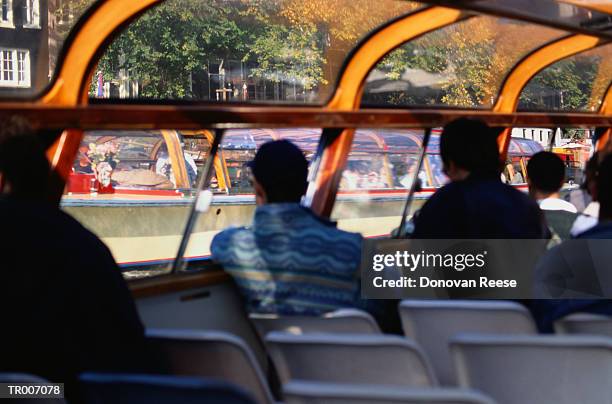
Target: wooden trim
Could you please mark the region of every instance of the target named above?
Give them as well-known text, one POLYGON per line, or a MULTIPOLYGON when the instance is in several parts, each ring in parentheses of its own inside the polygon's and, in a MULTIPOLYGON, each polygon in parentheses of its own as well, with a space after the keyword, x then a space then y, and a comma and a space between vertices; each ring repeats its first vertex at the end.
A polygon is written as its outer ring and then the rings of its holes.
POLYGON ((500 157, 502 164, 504 164, 506 160, 509 146, 511 138, 511 132, 512 128, 505 128, 499 135, 497 139, 499 147, 500 157))
MULTIPOLYGON (((599 112, 601 115, 608 116, 612 115, 612 82, 608 87, 603 97, 599 112)), ((597 147, 599 151, 608 150, 612 151, 612 128, 608 128, 599 141, 597 147)))
POLYGON ((167 294, 187 290, 214 285, 225 282, 230 281, 231 277, 221 269, 208 269, 192 273, 179 273, 159 276, 130 282, 129 286, 135 298, 144 298, 167 294))
POLYGON ((162 130, 161 133, 165 141, 167 148, 172 170, 177 188, 190 188, 191 186, 187 172, 186 163, 178 134, 175 130, 162 130))
POLYGON ((426 109, 361 109, 357 111, 332 111, 326 108, 222 106, 200 105, 189 106, 111 105, 95 105, 68 107, 45 106, 30 104, 0 104, 0 118, 4 115, 19 115, 31 122, 35 129, 81 129, 85 130, 102 129, 141 129, 145 130, 166 129, 198 130, 204 128, 268 128, 291 127, 344 128, 417 128, 441 126, 459 117, 481 119, 492 126, 507 127, 519 126, 548 127, 577 127, 612 126, 612 113, 603 114, 553 112, 549 113, 525 112, 499 113, 491 111, 447 109, 430 110, 426 109))
POLYGON ((576 54, 593 48, 607 42, 597 37, 579 34, 563 38, 552 42, 534 51, 528 55, 520 62, 516 64, 508 74, 498 95, 497 101, 493 108, 493 111, 506 113, 515 111, 517 107, 519 98, 524 88, 532 77, 545 68, 558 61, 576 54))
POLYGON ((326 144, 314 184, 315 189, 310 207, 317 214, 324 217, 330 217, 334 205, 342 175, 345 166, 350 152, 355 130, 351 129, 342 130, 339 134, 337 130, 326 128, 320 141, 326 144))
POLYGON ((54 184, 49 190, 49 200, 59 205, 67 180, 73 168, 74 158, 76 155, 84 135, 83 131, 79 129, 65 129, 62 133, 48 149, 47 154, 53 173, 54 171, 53 180, 54 184))
POLYGON ((609 127, 599 140, 597 144, 597 150, 600 151, 607 151, 612 152, 612 129, 610 128, 609 127))

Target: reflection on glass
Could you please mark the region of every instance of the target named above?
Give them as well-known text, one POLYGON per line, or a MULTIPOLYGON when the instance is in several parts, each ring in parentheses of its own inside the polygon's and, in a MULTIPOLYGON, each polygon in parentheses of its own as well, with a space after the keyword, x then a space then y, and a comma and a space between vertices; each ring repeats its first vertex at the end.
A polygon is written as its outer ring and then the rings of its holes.
MULTIPOLYGON (((206 131, 188 132, 164 130, 160 131, 91 131, 86 133, 77 153, 61 204, 62 208, 73 216, 105 242, 120 265, 125 269, 126 277, 137 277, 148 276, 167 272, 179 245, 195 190, 198 175, 209 156, 212 134, 206 131)), ((207 255, 207 247, 194 246, 188 253, 192 257, 207 255)), ((218 183, 215 173, 212 182, 218 183)))
POLYGON ((477 16, 425 35, 398 48, 387 55, 368 76, 362 101, 363 106, 437 105, 472 108, 489 108, 495 103, 498 92, 507 73, 522 57, 540 45, 563 35, 562 31, 517 21, 485 16, 477 16))
MULTIPOLYGON (((418 160, 422 148, 423 130, 356 130, 351 151, 341 180, 339 193, 332 212, 332 219, 337 221, 340 228, 350 231, 358 232, 366 236, 377 236, 389 234, 399 223, 403 207, 408 191, 417 177, 420 181, 422 190, 415 195, 413 211, 421 206, 437 184, 435 178, 431 176, 431 170, 424 165, 416 176, 418 160)), ((439 152, 439 133, 432 135, 428 149, 431 158, 439 152)))
POLYGON ((599 110, 604 95, 612 80, 612 45, 605 45, 560 61, 544 69, 532 78, 523 91, 519 100, 518 110, 545 110, 584 111, 595 112, 599 110))
POLYGON ((147 12, 128 27, 111 45, 99 62, 97 74, 93 81, 90 96, 102 98, 137 98, 202 100, 216 102, 263 102, 322 103, 330 94, 345 57, 360 39, 370 31, 388 20, 416 9, 416 2, 385 0, 374 2, 367 0, 286 0, 263 2, 247 0, 169 0, 147 12))
POLYGON ((250 170, 247 165, 255 156, 257 149, 267 142, 277 140, 289 140, 301 149, 308 161, 312 162, 317 149, 322 130, 318 129, 294 128, 290 129, 231 129, 225 131, 218 154, 219 160, 216 171, 218 179, 225 178, 225 184, 222 193, 220 188, 213 198, 212 205, 208 212, 200 215, 196 225, 190 237, 185 259, 192 259, 196 257, 208 257, 210 253, 210 245, 214 236, 220 231, 231 226, 251 226, 255 209, 255 198, 250 170))

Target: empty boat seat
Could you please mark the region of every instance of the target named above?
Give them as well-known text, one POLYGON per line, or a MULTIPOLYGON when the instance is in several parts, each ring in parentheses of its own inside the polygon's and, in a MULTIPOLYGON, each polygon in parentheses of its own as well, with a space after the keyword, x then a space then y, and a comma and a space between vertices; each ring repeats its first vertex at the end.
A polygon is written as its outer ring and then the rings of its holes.
POLYGON ((224 332, 162 329, 164 330, 154 330, 148 329, 147 338, 152 349, 159 354, 160 370, 166 374, 220 379, 242 387, 256 398, 259 403, 270 403, 274 401, 264 375, 253 354, 243 341, 237 337, 224 332))
POLYGON ((355 334, 309 334, 297 335, 279 332, 270 332, 266 338, 270 354, 283 385, 293 380, 391 385, 400 386, 420 387, 431 386, 437 383, 434 375, 421 350, 413 343, 399 336, 355 334))
POLYGON ((271 331, 278 331, 289 332, 295 334, 300 334, 318 332, 329 333, 380 334, 381 332, 375 320, 369 313, 356 309, 341 309, 326 314, 322 316, 282 316, 267 314, 251 314, 249 315, 262 339, 271 331))
POLYGON ((81 389, 86 404, 148 404, 152 403, 159 404, 174 404, 178 403, 185 404, 255 404, 254 399, 242 389, 229 384, 216 381, 207 381, 199 378, 170 376, 148 375, 113 374, 84 373, 80 378, 81 389))
POLYGON ((449 340, 454 336, 461 333, 488 334, 537 334, 536 326, 530 314, 525 307, 517 303, 506 301, 472 301, 450 300, 405 300, 400 303, 399 308, 402 325, 406 336, 415 340, 421 346, 428 356, 439 380, 442 385, 456 385, 456 379, 449 350, 449 340))
POLYGON ((451 350, 456 366, 459 384, 463 387, 477 389, 490 396, 501 404, 539 404, 544 403, 567 404, 591 404, 610 403, 612 399, 612 339, 608 338, 585 336, 498 336, 463 335, 454 338, 451 342, 451 350))
POLYGON ((293 381, 284 386, 283 392, 286 404, 367 404, 450 404, 495 404, 491 399, 477 392, 468 390, 448 388, 408 388, 372 385, 364 385, 298 381, 293 381))
POLYGON ((576 313, 565 317, 555 322, 555 329, 557 333, 564 334, 571 334, 596 335, 612 337, 612 317, 608 316, 586 313, 576 313))

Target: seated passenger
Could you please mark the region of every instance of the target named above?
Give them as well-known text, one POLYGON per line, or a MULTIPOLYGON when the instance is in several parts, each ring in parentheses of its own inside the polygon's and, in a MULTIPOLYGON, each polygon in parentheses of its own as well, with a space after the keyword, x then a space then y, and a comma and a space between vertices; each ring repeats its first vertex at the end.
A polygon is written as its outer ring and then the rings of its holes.
POLYGON ((451 182, 438 190, 424 205, 414 220, 415 229, 413 233, 413 238, 481 238, 543 238, 549 236, 541 212, 536 203, 523 193, 504 183, 500 179, 501 165, 496 137, 485 123, 476 120, 458 119, 445 126, 440 141, 440 149, 444 172, 449 178, 451 182))
MULTIPOLYGON (((575 240, 568 240, 548 251, 536 267, 536 297, 546 298, 555 297, 578 297, 612 296, 612 279, 609 274, 612 257, 612 243, 593 242, 593 239, 603 239, 612 240, 612 155, 608 155, 601 164, 593 194, 594 199, 600 202, 599 223, 594 227, 578 235, 575 240)), ((551 332, 554 321, 574 312, 586 312, 612 315, 612 301, 605 299, 584 299, 544 300, 535 301, 532 310, 541 331, 551 332)))
POLYGON ((339 230, 333 223, 315 215, 312 211, 300 205, 300 201, 307 188, 308 163, 300 150, 290 142, 283 140, 264 143, 250 164, 257 206, 252 226, 226 229, 214 237, 211 247, 212 255, 235 280, 246 301, 249 312, 289 315, 317 315, 340 308, 354 306, 359 298, 357 275, 360 263, 362 239, 360 235, 339 230))
POLYGON ((570 238, 570 229, 577 215, 577 210, 575 206, 568 202, 560 198, 560 190, 564 183, 565 169, 563 161, 555 154, 551 152, 543 151, 532 156, 528 163, 527 169, 528 177, 529 193, 538 203, 545 215, 547 223, 554 237, 563 240, 570 238))
POLYGON ((570 231, 571 235, 575 237, 579 234, 597 225, 598 221, 599 207, 599 203, 592 200, 592 195, 596 186, 596 181, 600 155, 600 152, 595 152, 585 165, 584 180, 581 189, 570 192, 569 197, 571 204, 575 201, 584 207, 579 214, 573 224, 570 231))
POLYGON ((127 286, 110 252, 97 237, 55 206, 46 201, 50 170, 44 150, 36 136, 21 122, 13 118, 0 124, 0 221, 2 228, 0 247, 2 266, 0 273, 0 315, 4 323, 0 339, 0 371, 33 373, 53 381, 67 383, 66 394, 73 394, 77 374, 86 371, 138 371, 144 342, 144 329, 127 286))

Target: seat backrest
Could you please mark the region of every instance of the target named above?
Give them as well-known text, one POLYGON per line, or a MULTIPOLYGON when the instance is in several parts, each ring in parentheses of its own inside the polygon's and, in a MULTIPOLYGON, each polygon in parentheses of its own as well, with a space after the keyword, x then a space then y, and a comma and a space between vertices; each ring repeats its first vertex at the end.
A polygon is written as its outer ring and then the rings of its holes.
POLYGON ((106 374, 86 373, 80 376, 81 390, 86 404, 136 404, 141 403, 172 404, 198 404, 202 403, 213 404, 255 404, 255 400, 242 390, 229 384, 216 381, 211 381, 190 377, 122 374, 106 374))
MULTIPOLYGON (((53 383, 45 379, 35 375, 24 373, 11 373, 7 372, 5 373, 0 373, 0 383, 18 383, 22 384, 27 383, 35 383, 40 384, 53 383)), ((43 404, 47 403, 52 404, 64 404, 67 402, 65 400, 57 398, 51 398, 47 399, 43 398, 18 398, 17 402, 21 404, 43 404)))
POLYGON ((402 325, 406 336, 418 342, 428 356, 441 384, 451 386, 456 384, 456 378, 453 368, 449 350, 449 340, 454 336, 461 333, 496 334, 537 334, 536 326, 528 311, 521 305, 517 303, 504 301, 472 301, 450 300, 405 300, 400 303, 399 309, 402 325))
POLYGON ((273 399, 264 375, 253 354, 242 340, 230 334, 222 332, 182 330, 164 330, 147 330, 147 336, 152 352, 157 352, 159 356, 160 371, 166 374, 186 376, 197 376, 224 380, 242 387, 254 396, 261 403, 272 403, 273 399))
POLYGON ((555 331, 561 334, 573 334, 594 335, 607 336, 612 337, 612 317, 608 316, 585 313, 576 313, 565 317, 555 322, 555 331))
POLYGON ((319 316, 283 316, 263 314, 250 314, 250 318, 253 322, 261 338, 265 338, 268 333, 272 331, 276 331, 289 332, 294 334, 317 333, 327 333, 380 334, 381 332, 375 320, 369 313, 356 309, 341 309, 319 316))
POLYGON ((297 381, 293 381, 284 386, 283 391, 286 404, 367 404, 449 404, 494 404, 491 399, 477 392, 460 389, 438 388, 406 388, 375 385, 363 385, 297 381))
POLYGON ((584 336, 496 336, 460 335, 451 340, 451 350, 456 366, 460 386, 477 389, 490 396, 501 404, 528 404, 551 403, 561 404, 580 403, 584 404, 609 403, 612 398, 612 339, 607 338, 584 336))
POLYGON ((436 384, 435 378, 421 350, 413 343, 401 337, 385 335, 347 334, 309 334, 297 335, 279 332, 271 332, 266 336, 266 341, 281 382, 285 384, 292 380, 301 380, 348 383, 360 383, 403 386, 431 386, 436 384))

